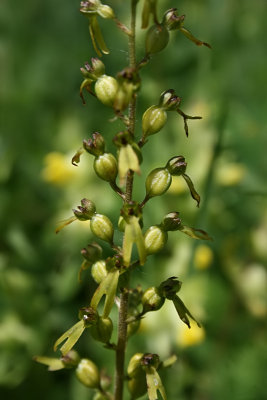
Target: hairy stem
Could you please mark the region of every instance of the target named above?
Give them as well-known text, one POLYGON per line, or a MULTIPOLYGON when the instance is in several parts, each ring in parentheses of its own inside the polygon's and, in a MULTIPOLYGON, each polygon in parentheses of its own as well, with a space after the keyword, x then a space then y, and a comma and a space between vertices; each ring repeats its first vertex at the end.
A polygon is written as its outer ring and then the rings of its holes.
MULTIPOLYGON (((124 376, 125 355, 127 339, 127 328, 128 300, 128 292, 130 276, 130 273, 127 273, 127 281, 121 291, 119 311, 118 330, 118 338, 116 350, 116 365, 115 388, 114 400, 123 400, 124 376)), ((129 36, 129 67, 135 69, 136 69, 135 33, 136 17, 136 8, 137 0, 131 0, 131 33, 129 36)), ((129 131, 133 138, 134 136, 136 116, 136 96, 134 95, 129 105, 129 131)), ((126 180, 126 188, 124 202, 129 203, 132 199, 134 172, 129 169, 126 180)))

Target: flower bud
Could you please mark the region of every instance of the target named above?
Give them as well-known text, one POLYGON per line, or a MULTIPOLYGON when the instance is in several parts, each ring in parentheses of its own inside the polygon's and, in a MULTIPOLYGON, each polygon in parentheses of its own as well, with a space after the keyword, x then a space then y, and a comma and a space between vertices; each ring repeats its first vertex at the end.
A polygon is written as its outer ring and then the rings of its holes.
POLYGON ((112 244, 113 243, 113 239, 114 229, 112 223, 108 217, 104 215, 100 214, 94 214, 91 220, 90 227, 93 234, 99 238, 103 240, 112 244))
POLYGON ((171 300, 173 299, 180 290, 182 285, 182 282, 180 281, 175 277, 171 277, 169 278, 160 284, 159 289, 163 296, 168 299, 171 300))
POLYGON ((100 77, 105 74, 105 66, 103 62, 100 59, 96 58, 91 58, 91 62, 92 66, 87 62, 85 63, 84 68, 80 68, 80 70, 84 78, 87 78, 92 80, 93 81, 97 80, 100 77))
POLYGON ((178 107, 181 101, 181 98, 176 95, 173 89, 170 89, 163 92, 160 97, 159 106, 163 108, 162 109, 169 111, 177 110, 178 107))
POLYGON ((112 321, 108 316, 107 318, 99 317, 99 318, 95 325, 92 326, 90 330, 91 334, 94 339, 103 343, 109 343, 112 333, 113 329, 113 325, 112 321))
POLYGON ((105 153, 105 142, 103 137, 100 133, 96 132, 94 132, 92 136, 92 140, 91 138, 87 140, 83 140, 83 146, 86 151, 91 154, 97 157, 105 153))
POLYGON ((94 242, 92 243, 87 245, 87 247, 82 249, 81 252, 81 253, 85 260, 89 262, 89 263, 93 263, 100 259, 102 255, 102 249, 100 245, 98 243, 94 242))
POLYGON ((78 210, 73 209, 74 214, 78 220, 83 221, 90 220, 94 214, 96 210, 95 204, 92 201, 85 198, 81 200, 81 206, 77 206, 78 210))
POLYGON ((181 225, 181 220, 179 217, 179 212, 170 212, 164 217, 162 223, 161 222, 161 227, 166 231, 175 231, 179 229, 181 225))
POLYGON ((147 253, 148 254, 153 254, 159 251, 164 247, 166 243, 168 238, 168 234, 159 226, 152 226, 145 232, 144 237, 145 248, 147 253))
POLYGON ((148 55, 157 53, 163 50, 167 45, 169 41, 169 33, 167 29, 164 25, 160 24, 154 24, 148 31, 146 37, 145 47, 146 49, 146 54, 148 55))
POLYGON ((142 314, 146 313, 150 311, 155 311, 160 309, 164 303, 165 299, 160 294, 160 292, 158 288, 154 287, 149 287, 143 294, 142 299, 143 309, 142 314))
POLYGON ((110 76, 104 75, 103 75, 96 81, 95 86, 95 93, 97 97, 103 104, 108 106, 112 106, 117 92, 118 90, 118 83, 116 79, 110 76))
POLYGON ((99 156, 95 158, 94 163, 94 169, 97 175, 102 179, 109 182, 114 182, 116 179, 118 172, 117 161, 113 154, 109 153, 103 153, 105 154, 99 156))
POLYGON ((90 388, 98 388, 100 384, 100 376, 99 371, 97 367, 91 360, 87 359, 82 359, 78 365, 77 369, 76 370, 76 375, 79 381, 86 386, 90 388))
POLYGON ((177 30, 181 28, 183 24, 185 17, 185 15, 179 16, 176 8, 173 8, 166 11, 163 18, 163 23, 166 28, 170 31, 173 30, 177 30))
POLYGON ((79 354, 74 350, 70 350, 66 355, 61 357, 61 361, 63 362, 65 368, 71 368, 75 367, 79 364, 80 360, 79 354))
POLYGON ((168 189, 170 185, 172 180, 171 175, 167 169, 165 168, 156 168, 150 172, 146 179, 146 196, 150 198, 155 196, 159 196, 165 193, 168 189))
POLYGON ((173 157, 167 162, 166 167, 172 176, 177 176, 182 175, 184 174, 186 170, 187 164, 185 161, 185 158, 182 156, 176 156, 174 157, 173 157))
POLYGON ((103 260, 99 260, 92 265, 91 270, 91 274, 96 283, 100 284, 107 275, 107 273, 106 262, 103 260))
POLYGON ((143 136, 147 136, 152 135, 160 131, 164 126, 167 120, 167 115, 165 111, 160 107, 154 105, 147 109, 143 115, 142 120, 142 128, 143 136))
POLYGON ((91 307, 84 307, 79 310, 79 315, 78 313, 79 319, 84 321, 84 326, 87 327, 93 326, 97 321, 99 317, 98 316, 98 312, 94 309, 91 307))
POLYGON ((98 8, 97 11, 98 14, 103 18, 107 19, 111 19, 115 18, 115 15, 113 10, 110 6, 101 4, 98 8))

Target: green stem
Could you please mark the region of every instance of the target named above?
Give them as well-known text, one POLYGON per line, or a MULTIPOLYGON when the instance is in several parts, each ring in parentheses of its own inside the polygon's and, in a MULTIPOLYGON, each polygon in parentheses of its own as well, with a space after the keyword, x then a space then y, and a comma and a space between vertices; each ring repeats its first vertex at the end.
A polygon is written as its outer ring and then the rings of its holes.
MULTIPOLYGON (((116 350, 116 363, 115 386, 114 400, 123 400, 124 374, 125 355, 127 339, 127 321, 126 323, 128 312, 128 301, 130 273, 127 273, 127 279, 121 292, 120 299, 118 329, 118 338, 116 350)), ((131 33, 129 36, 129 67, 136 70, 135 32, 136 20, 136 10, 137 0, 131 0, 131 33)), ((128 114, 129 118, 129 131, 133 138, 134 136, 135 125, 136 117, 136 96, 133 97, 129 105, 129 110, 128 114)), ((126 188, 124 202, 129 203, 132 199, 134 172, 130 170, 127 175, 126 182, 126 188)))

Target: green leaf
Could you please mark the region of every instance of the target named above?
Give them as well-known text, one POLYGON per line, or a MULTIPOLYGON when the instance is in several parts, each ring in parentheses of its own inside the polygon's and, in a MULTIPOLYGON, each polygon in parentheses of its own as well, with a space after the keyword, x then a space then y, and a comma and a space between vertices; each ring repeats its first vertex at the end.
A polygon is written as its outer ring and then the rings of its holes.
POLYGON ((119 270, 115 269, 111 271, 110 271, 100 284, 96 290, 91 300, 90 306, 96 310, 99 303, 103 296, 106 295, 105 300, 103 314, 103 318, 107 318, 108 317, 113 306, 117 288, 119 276, 119 270))
POLYGON ((76 343, 82 334, 85 329, 84 322, 83 320, 80 320, 68 330, 55 342, 54 347, 54 351, 56 351, 59 344, 66 340, 65 344, 59 349, 64 357, 72 348, 76 343))
POLYGON ((50 371, 54 371, 64 369, 65 367, 64 363, 59 359, 42 356, 36 356, 32 358, 34 359, 34 360, 40 363, 48 366, 48 370, 50 371))

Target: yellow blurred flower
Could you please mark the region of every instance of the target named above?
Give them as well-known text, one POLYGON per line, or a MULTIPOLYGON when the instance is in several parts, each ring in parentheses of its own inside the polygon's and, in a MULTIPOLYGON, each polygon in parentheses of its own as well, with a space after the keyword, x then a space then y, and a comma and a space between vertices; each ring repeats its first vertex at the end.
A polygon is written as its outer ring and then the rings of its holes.
POLYGON ((217 179, 218 183, 224 186, 234 186, 240 183, 243 179, 245 175, 246 169, 244 165, 236 163, 230 163, 222 166, 218 169, 217 174, 217 179))
POLYGON ((185 324, 181 325, 181 327, 178 332, 177 340, 177 344, 181 347, 185 347, 194 346, 199 344, 204 341, 206 334, 205 336, 205 331, 203 327, 199 328, 196 323, 192 323, 190 330, 185 324))
POLYGON ((199 245, 196 249, 194 257, 194 265, 196 269, 204 270, 205 269, 209 268, 213 260, 213 253, 210 247, 206 245, 202 244, 204 245, 199 245))
POLYGON ((47 182, 57 185, 63 185, 71 180, 75 174, 74 168, 71 164, 70 159, 63 154, 58 152, 51 152, 46 155, 44 159, 45 166, 41 173, 43 179, 47 182))

